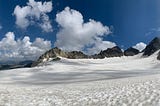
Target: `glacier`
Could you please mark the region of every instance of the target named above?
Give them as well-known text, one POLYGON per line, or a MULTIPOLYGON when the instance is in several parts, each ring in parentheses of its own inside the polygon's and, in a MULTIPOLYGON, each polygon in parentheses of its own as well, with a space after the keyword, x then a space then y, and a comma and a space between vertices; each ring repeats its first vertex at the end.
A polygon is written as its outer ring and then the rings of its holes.
POLYGON ((68 106, 129 106, 138 106, 136 105, 144 106, 155 106, 160 105, 160 61, 157 60, 158 51, 152 55, 148 57, 144 57, 140 54, 133 56, 126 56, 110 58, 100 59, 67 59, 63 58, 59 61, 53 62, 46 62, 37 67, 16 69, 5 71, 0 71, 0 105, 5 106, 68 106))

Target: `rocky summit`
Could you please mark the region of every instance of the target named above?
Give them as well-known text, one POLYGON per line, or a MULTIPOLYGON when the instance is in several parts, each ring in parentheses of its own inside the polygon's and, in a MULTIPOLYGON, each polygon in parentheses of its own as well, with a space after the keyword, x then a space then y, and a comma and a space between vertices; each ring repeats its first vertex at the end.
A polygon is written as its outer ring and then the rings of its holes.
POLYGON ((149 56, 153 54, 155 52, 160 49, 160 38, 157 37, 153 39, 149 44, 150 45, 146 45, 148 46, 144 49, 144 51, 143 55, 145 56, 149 56))
POLYGON ((101 52, 100 54, 104 56, 105 57, 119 57, 123 56, 123 53, 121 49, 117 46, 116 46, 112 48, 108 48, 108 49, 101 52))
POLYGON ((88 56, 84 54, 84 53, 80 51, 76 51, 68 52, 62 50, 56 47, 48 51, 42 55, 41 55, 37 61, 32 64, 32 68, 34 66, 36 66, 40 63, 46 61, 50 61, 48 60, 52 61, 51 60, 53 61, 60 60, 60 57, 71 59, 79 59, 88 58, 88 56))
POLYGON ((127 56, 133 56, 138 54, 139 52, 140 51, 134 48, 131 47, 129 48, 128 49, 124 51, 124 55, 127 56))
POLYGON ((92 58, 97 59, 99 59, 107 57, 119 57, 123 56, 123 53, 121 49, 117 46, 114 46, 116 47, 105 49, 107 50, 102 51, 98 54, 92 56, 92 58))
POLYGON ((65 58, 74 59, 84 59, 89 57, 82 52, 80 51, 73 51, 71 52, 67 52, 67 57, 65 58))

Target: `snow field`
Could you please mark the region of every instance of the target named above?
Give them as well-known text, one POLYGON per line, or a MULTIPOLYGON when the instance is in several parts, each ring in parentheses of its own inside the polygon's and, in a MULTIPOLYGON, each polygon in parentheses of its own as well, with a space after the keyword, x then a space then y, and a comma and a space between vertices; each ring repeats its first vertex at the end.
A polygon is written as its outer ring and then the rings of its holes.
POLYGON ((107 106, 156 106, 160 105, 160 75, 152 75, 150 76, 146 76, 142 78, 136 77, 129 78, 100 81, 90 82, 86 83, 68 84, 56 85, 41 87, 43 86, 27 86, 23 87, 18 85, 17 86, 13 85, 3 86, 0 89, 0 104, 3 106, 107 106))
POLYGON ((95 59, 84 59, 80 60, 64 59, 58 62, 51 62, 47 63, 43 66, 35 67, 36 68, 17 69, 5 71, 0 71, 0 106, 160 106, 160 62, 156 60, 156 53, 148 58, 142 58, 141 54, 133 57, 128 57, 101 59, 93 60, 95 59))

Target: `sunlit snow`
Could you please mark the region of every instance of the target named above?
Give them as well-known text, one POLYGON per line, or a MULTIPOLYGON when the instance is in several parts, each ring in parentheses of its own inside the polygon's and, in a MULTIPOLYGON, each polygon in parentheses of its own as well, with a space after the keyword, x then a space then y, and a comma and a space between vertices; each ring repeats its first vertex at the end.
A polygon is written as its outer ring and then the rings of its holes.
POLYGON ((33 68, 19 69, 4 71, 0 71, 0 105, 5 106, 60 106, 111 106, 132 105, 134 106, 139 104, 140 105, 148 106, 153 105, 160 105, 160 62, 156 58, 158 53, 156 53, 151 56, 144 58, 141 54, 131 57, 120 57, 100 59, 74 59, 76 60, 68 59, 62 59, 59 61, 46 63, 41 66, 33 68))

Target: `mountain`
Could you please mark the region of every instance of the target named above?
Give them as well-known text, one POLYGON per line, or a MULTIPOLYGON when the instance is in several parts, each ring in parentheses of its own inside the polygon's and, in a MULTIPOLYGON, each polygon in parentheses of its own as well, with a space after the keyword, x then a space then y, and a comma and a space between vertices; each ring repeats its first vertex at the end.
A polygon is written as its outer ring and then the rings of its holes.
POLYGON ((108 48, 108 49, 101 52, 101 54, 105 56, 106 57, 119 57, 123 56, 123 53, 121 49, 117 46, 116 46, 112 48, 108 48))
MULTIPOLYGON (((114 57, 128 56, 132 56, 136 55, 140 53, 140 51, 136 49, 131 47, 124 51, 124 54, 120 47, 116 46, 112 48, 109 48, 100 52, 99 54, 91 55, 87 55, 80 51, 72 51, 70 52, 64 51, 56 47, 48 51, 39 57, 39 59, 31 64, 31 67, 37 66, 40 63, 47 61, 55 61, 60 60, 61 57, 71 59, 87 59, 91 58, 96 59, 100 59, 114 57)), ((143 56, 149 56, 153 54, 155 52, 160 49, 160 38, 157 37, 153 39, 146 47, 142 52, 143 52, 143 56)), ((160 60, 160 52, 157 58, 158 59, 160 60)))
POLYGON ((145 49, 144 48, 143 53, 144 51, 143 56, 149 56, 153 54, 155 52, 160 49, 160 38, 157 37, 153 39, 149 44, 150 45, 147 45, 145 49))
POLYGON ((100 59, 107 57, 107 58, 112 57, 119 57, 123 56, 123 53, 121 49, 117 46, 114 46, 116 47, 105 49, 107 50, 102 51, 98 54, 92 56, 92 58, 97 59, 99 58, 100 59))
POLYGON ((75 51, 67 52, 60 49, 56 47, 48 51, 44 54, 41 56, 40 56, 39 60, 41 61, 45 61, 42 59, 46 59, 49 60, 51 58, 62 57, 72 59, 78 59, 87 58, 89 57, 82 52, 80 51, 75 51))
POLYGON ((124 51, 124 55, 127 56, 133 56, 138 54, 139 52, 140 51, 134 48, 131 47, 129 48, 128 49, 124 51))
POLYGON ((160 53, 159 51, 157 59, 160 60, 160 53))
POLYGON ((9 62, 5 64, 0 65, 0 70, 6 70, 10 69, 23 68, 31 67, 31 66, 33 63, 33 61, 29 60, 25 60, 27 61, 23 61, 16 63, 8 64, 11 62, 9 62))
POLYGON ((60 59, 60 57, 71 59, 89 59, 87 58, 101 59, 107 57, 118 57, 123 56, 123 53, 121 49, 117 46, 116 46, 112 48, 108 48, 107 50, 102 51, 98 54, 92 55, 91 56, 87 55, 80 51, 75 51, 67 52, 60 49, 56 47, 48 51, 42 55, 41 55, 37 61, 33 62, 32 66, 31 64, 32 67, 36 66, 40 63, 47 61, 55 61, 60 59))
MULTIPOLYGON (((133 56, 138 54, 139 52, 140 54, 139 50, 136 49, 131 47, 125 50, 123 54, 123 51, 117 46, 115 46, 115 47, 104 50, 97 54, 93 55, 87 55, 80 51, 75 51, 67 52, 69 51, 64 51, 56 47, 46 52, 38 58, 38 60, 34 62, 32 61, 23 61, 18 63, 10 64, 4 64, 0 65, 0 70, 8 69, 23 68, 28 67, 32 67, 37 66, 37 65, 46 61, 57 61, 61 59, 62 56, 62 58, 75 59, 89 59, 91 58, 96 59, 100 59, 114 57, 129 56, 133 56)), ((156 37, 150 42, 142 52, 143 52, 143 56, 149 56, 156 52, 156 51, 160 49, 160 38, 156 37)), ((160 51, 156 59, 160 60, 160 51)))
POLYGON ((31 64, 32 67, 36 66, 40 63, 46 61, 50 61, 48 60, 52 61, 55 61, 61 59, 58 57, 61 57, 71 59, 82 59, 87 58, 89 57, 82 52, 80 51, 75 51, 67 52, 60 49, 56 47, 48 51, 39 57, 39 59, 35 62, 33 62, 32 66, 31 64))

